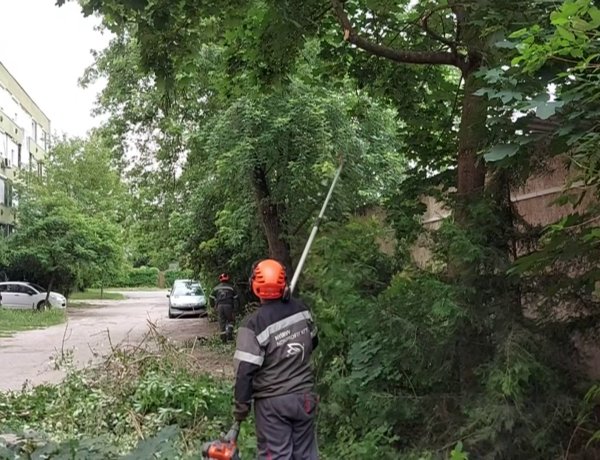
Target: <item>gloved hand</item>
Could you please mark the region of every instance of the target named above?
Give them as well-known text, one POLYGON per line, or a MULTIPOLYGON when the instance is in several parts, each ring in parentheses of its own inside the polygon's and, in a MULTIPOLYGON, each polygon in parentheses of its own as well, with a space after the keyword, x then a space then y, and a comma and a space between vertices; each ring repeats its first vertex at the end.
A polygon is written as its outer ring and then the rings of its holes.
POLYGON ((233 411, 234 419, 238 422, 243 422, 247 417, 250 411, 250 404, 248 403, 240 402, 236 401, 235 406, 233 411))

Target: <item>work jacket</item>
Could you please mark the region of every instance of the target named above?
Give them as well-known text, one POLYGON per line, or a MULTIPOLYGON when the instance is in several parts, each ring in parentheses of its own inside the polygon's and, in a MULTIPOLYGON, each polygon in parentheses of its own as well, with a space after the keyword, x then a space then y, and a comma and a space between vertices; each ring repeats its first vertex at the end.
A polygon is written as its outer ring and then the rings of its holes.
POLYGON ((313 390, 314 380, 310 364, 310 357, 318 342, 317 331, 310 310, 299 300, 293 298, 286 302, 280 300, 264 302, 260 308, 244 320, 238 331, 236 351, 234 356, 236 380, 235 387, 235 401, 241 403, 249 403, 252 398, 266 398, 285 394, 300 393, 313 390))
POLYGON ((228 283, 219 283, 213 290, 210 296, 214 306, 217 307, 220 305, 225 305, 235 307, 238 301, 238 295, 233 286, 228 283))

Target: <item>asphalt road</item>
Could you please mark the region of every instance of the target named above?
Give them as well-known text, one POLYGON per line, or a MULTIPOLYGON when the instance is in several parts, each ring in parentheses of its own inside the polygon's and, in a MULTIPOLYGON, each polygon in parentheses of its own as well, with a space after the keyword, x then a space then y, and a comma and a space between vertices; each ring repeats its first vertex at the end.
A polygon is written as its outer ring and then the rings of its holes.
POLYGON ((99 306, 92 308, 70 308, 68 323, 44 329, 20 332, 9 338, 0 338, 0 390, 19 390, 27 381, 34 385, 46 382, 57 383, 65 376, 63 371, 55 369, 55 357, 72 352, 73 363, 79 367, 99 361, 104 356, 110 353, 113 347, 139 344, 149 330, 149 321, 156 325, 159 332, 169 338, 182 341, 191 340, 197 337, 206 337, 212 333, 211 328, 206 319, 167 319, 167 300, 166 291, 150 291, 122 292, 128 299, 119 301, 92 301, 99 306))

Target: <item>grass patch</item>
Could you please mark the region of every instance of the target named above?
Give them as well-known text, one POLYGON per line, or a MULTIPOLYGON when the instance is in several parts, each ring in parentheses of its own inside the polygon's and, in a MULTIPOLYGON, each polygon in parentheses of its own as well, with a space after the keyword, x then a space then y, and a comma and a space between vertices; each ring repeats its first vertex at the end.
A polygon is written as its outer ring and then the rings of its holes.
POLYGON ((105 290, 102 293, 102 297, 101 294, 100 289, 88 289, 82 292, 76 292, 70 295, 69 300, 124 300, 125 296, 118 292, 112 292, 105 290))
POLYGON ((0 337, 10 335, 15 332, 43 328, 62 323, 66 320, 66 311, 57 309, 43 311, 27 310, 15 310, 0 308, 0 337))

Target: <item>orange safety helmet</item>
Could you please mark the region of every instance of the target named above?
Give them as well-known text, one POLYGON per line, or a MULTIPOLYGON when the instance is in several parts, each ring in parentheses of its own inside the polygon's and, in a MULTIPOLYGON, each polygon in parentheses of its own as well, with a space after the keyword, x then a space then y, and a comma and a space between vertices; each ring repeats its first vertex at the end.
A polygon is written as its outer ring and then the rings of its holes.
POLYGON ((222 282, 226 282, 230 280, 230 278, 228 274, 227 273, 223 273, 219 275, 219 281, 222 282))
POLYGON ((286 271, 283 265, 274 259, 265 259, 256 264, 253 270, 251 281, 252 290, 256 296, 262 300, 268 300, 279 299, 283 297, 287 283, 286 271))

